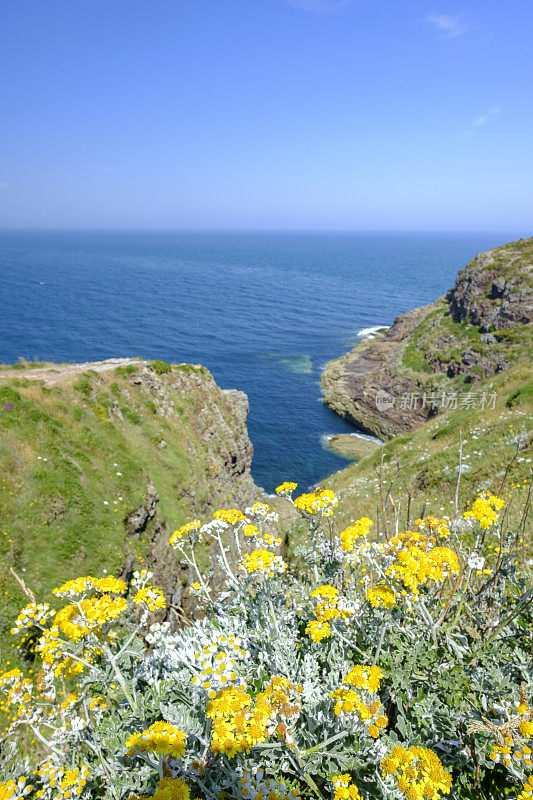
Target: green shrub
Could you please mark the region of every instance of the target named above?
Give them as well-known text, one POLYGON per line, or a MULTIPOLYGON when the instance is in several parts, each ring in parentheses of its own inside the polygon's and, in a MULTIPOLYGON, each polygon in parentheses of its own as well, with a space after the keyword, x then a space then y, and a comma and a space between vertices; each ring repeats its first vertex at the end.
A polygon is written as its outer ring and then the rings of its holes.
POLYGON ((208 370, 203 366, 197 366, 190 364, 181 364, 179 365, 175 365, 175 369, 179 371, 183 372, 187 374, 207 374, 208 370))
POLYGON ((160 360, 156 360, 151 363, 152 369, 159 375, 171 372, 171 365, 164 361, 160 360))
POLYGON ((135 365, 130 364, 130 365, 115 367, 115 374, 122 376, 128 376, 133 374, 139 371, 139 368, 135 365))

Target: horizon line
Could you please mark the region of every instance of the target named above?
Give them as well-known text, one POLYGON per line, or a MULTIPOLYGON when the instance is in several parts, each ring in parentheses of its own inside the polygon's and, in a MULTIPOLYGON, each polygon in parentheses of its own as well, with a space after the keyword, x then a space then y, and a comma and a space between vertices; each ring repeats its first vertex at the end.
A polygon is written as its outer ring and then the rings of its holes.
POLYGON ((533 237, 533 227, 529 234, 523 234, 523 228, 404 228, 308 228, 301 227, 287 228, 274 227, 270 228, 210 227, 143 227, 121 226, 38 226, 0 226, 0 233, 23 232, 57 233, 78 232, 110 233, 115 232, 140 233, 172 233, 261 234, 275 233, 282 234, 380 234, 489 234, 509 233, 519 234, 527 238, 533 237))

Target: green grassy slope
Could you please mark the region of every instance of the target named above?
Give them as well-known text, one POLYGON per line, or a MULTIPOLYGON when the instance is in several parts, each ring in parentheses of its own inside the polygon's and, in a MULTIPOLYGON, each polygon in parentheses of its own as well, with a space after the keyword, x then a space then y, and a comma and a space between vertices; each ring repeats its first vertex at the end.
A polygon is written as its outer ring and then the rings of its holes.
POLYGON ((132 550, 149 563, 153 523, 141 538, 127 534, 127 516, 144 503, 149 478, 160 496, 155 520, 171 531, 192 516, 207 514, 211 508, 242 502, 256 491, 248 471, 252 452, 245 426, 245 395, 221 391, 205 368, 186 365, 157 368, 141 363, 103 372, 68 375, 53 386, 25 377, 31 369, 3 371, 0 383, 0 661, 12 660, 6 649, 10 647, 9 630, 18 611, 28 600, 11 570, 24 580, 39 600, 49 599, 50 589, 72 576, 120 571, 127 550, 132 550))
MULTIPOLYGON (((507 496, 509 523, 516 530, 521 524, 533 474, 533 417, 531 369, 523 364, 474 388, 479 395, 497 393, 492 408, 492 398, 486 407, 476 406, 443 412, 417 429, 392 439, 374 454, 331 476, 323 485, 335 490, 341 498, 339 525, 365 515, 381 521, 387 516, 389 527, 393 524, 400 497, 402 505, 399 509, 400 525, 406 527, 408 522, 408 499, 410 494, 410 521, 423 514, 452 516, 459 469, 459 452, 462 439, 462 465, 459 489, 459 508, 463 508, 481 491, 486 489, 507 496), (384 515, 380 495, 380 480, 377 472, 381 472, 385 499, 390 486, 392 496, 384 515)), ((525 534, 530 548, 533 543, 530 514, 525 534)))

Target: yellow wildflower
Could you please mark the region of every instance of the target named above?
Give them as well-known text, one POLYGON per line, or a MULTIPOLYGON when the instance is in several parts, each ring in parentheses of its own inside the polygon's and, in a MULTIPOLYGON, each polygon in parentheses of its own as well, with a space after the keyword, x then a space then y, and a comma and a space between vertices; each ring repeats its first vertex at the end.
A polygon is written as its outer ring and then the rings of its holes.
POLYGON ((328 584, 324 584, 312 591, 310 596, 314 598, 321 597, 325 599, 332 599, 337 597, 339 593, 336 588, 328 584))
POLYGON ((281 574, 285 572, 287 566, 282 557, 264 549, 257 549, 248 554, 245 554, 239 563, 239 569, 245 571, 248 575, 259 574, 266 575, 271 578, 277 574, 281 574))
POLYGON ((138 605, 143 604, 147 606, 148 610, 153 611, 166 608, 166 601, 163 592, 159 589, 149 585, 139 590, 133 598, 133 602, 138 605))
POLYGON ((306 627, 305 632, 310 636, 312 640, 319 643, 322 639, 327 638, 331 635, 331 628, 328 622, 323 622, 316 620, 311 620, 306 627))
POLYGON ((370 528, 374 523, 369 517, 362 517, 344 530, 340 535, 342 547, 345 551, 349 552, 353 551, 357 539, 367 537, 370 528))
POLYGON ((161 755, 168 755, 176 757, 181 757, 185 754, 186 744, 186 734, 175 726, 167 722, 161 721, 152 724, 148 729, 141 733, 132 734, 126 742, 126 746, 130 755, 136 751, 155 753, 161 755))
POLYGON ((185 781, 178 778, 165 777, 159 780, 157 788, 151 800, 190 800, 190 791, 185 781))
POLYGON ((297 487, 297 483, 288 482, 284 482, 275 489, 275 490, 278 495, 290 495, 297 487))
POLYGON ((498 497, 486 492, 480 493, 473 503, 471 509, 464 513, 464 519, 473 519, 477 521, 482 529, 487 529, 498 521, 498 516, 497 512, 504 506, 505 501, 498 497))
POLYGON ((237 523, 246 519, 245 515, 240 511, 236 509, 222 509, 217 511, 213 514, 213 518, 227 523, 231 525, 236 525, 237 523))
POLYGON ((20 800, 32 791, 33 787, 27 783, 27 778, 21 775, 17 780, 11 779, 6 782, 0 783, 0 800, 20 800))
POLYGON ((410 800, 423 800, 423 798, 432 798, 432 800, 438 800, 445 794, 449 794, 452 784, 451 776, 443 767, 436 753, 431 750, 417 746, 407 749, 401 746, 396 746, 387 757, 381 761, 381 768, 385 776, 394 776, 398 789, 410 800))
POLYGON ((338 499, 331 490, 323 490, 318 487, 315 492, 307 493, 303 494, 297 498, 294 502, 295 507, 306 514, 313 515, 320 514, 323 516, 331 516, 334 508, 338 505, 338 499))
POLYGON ((331 778, 334 788, 334 796, 333 800, 362 800, 362 799, 357 787, 351 782, 351 776, 348 774, 338 774, 340 775, 335 775, 331 778))
POLYGON ((392 608, 396 602, 396 596, 394 590, 386 584, 378 584, 371 589, 367 591, 366 596, 367 599, 373 607, 378 607, 382 606, 386 608, 392 608))
POLYGON ((173 546, 177 545, 182 538, 186 536, 190 533, 197 530, 201 527, 201 521, 196 519, 186 524, 175 531, 172 534, 169 540, 170 544, 173 546))

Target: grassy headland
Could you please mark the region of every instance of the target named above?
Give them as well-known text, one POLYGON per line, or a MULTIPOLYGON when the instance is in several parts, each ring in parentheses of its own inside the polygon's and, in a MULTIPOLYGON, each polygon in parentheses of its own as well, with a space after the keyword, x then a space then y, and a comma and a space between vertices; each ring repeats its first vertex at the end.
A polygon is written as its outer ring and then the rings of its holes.
POLYGON ((325 401, 338 412, 387 440, 382 448, 330 477, 323 485, 333 488, 341 497, 340 518, 347 522, 364 514, 392 525, 397 514, 403 526, 425 513, 453 515, 457 488, 459 509, 484 489, 509 493, 508 521, 516 529, 525 524, 523 518, 533 472, 533 452, 532 293, 533 239, 518 241, 477 256, 458 274, 454 289, 434 303, 399 316, 390 330, 373 340, 356 346, 351 352, 328 365, 322 379, 325 401), (397 507, 397 498, 403 496, 403 506, 397 507))
POLYGON ((39 600, 49 600, 51 588, 76 575, 128 572, 134 559, 148 565, 174 605, 181 605, 182 572, 167 539, 170 531, 192 517, 204 514, 216 506, 243 504, 258 495, 250 475, 252 448, 246 431, 247 397, 239 391, 221 391, 205 367, 121 359, 117 364, 102 361, 92 365, 17 365, 0 369, 0 459, 1 467, 0 511, 2 519, 0 534, 0 656, 3 663, 13 661, 9 631, 13 620, 28 598, 16 576, 23 580, 39 600))

